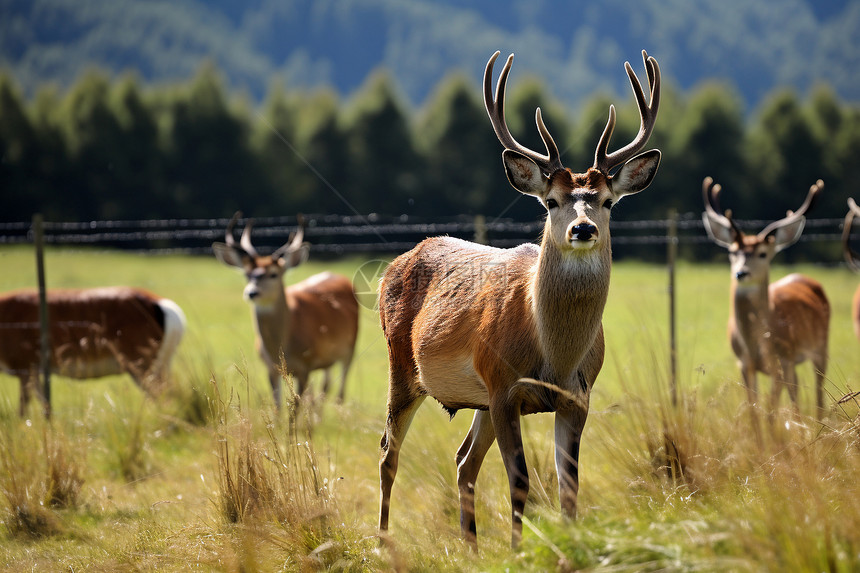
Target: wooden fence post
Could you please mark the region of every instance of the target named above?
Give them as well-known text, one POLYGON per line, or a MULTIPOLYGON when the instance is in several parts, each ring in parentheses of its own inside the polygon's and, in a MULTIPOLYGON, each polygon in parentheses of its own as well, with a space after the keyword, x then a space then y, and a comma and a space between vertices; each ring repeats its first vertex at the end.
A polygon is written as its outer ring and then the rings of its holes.
POLYGON ((675 266, 677 255, 678 236, 677 231, 678 215, 676 210, 672 209, 669 213, 667 236, 667 260, 668 270, 669 320, 670 368, 669 377, 672 406, 677 406, 677 350, 676 327, 676 304, 675 281, 675 266))
POLYGON ((39 297, 40 345, 40 370, 43 381, 43 393, 45 401, 45 414, 46 418, 51 418, 51 380, 50 363, 51 345, 44 264, 44 241, 43 218, 41 214, 34 214, 32 223, 33 227, 39 297))

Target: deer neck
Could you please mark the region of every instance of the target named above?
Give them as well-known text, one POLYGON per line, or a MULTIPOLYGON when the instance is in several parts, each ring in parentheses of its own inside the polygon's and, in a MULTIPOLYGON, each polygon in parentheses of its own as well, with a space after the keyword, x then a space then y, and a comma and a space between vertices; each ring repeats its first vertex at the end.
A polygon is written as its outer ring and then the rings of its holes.
POLYGON ((766 274, 762 279, 748 284, 739 284, 736 279, 732 278, 731 299, 732 309, 736 326, 743 338, 750 340, 759 340, 765 332, 769 331, 770 311, 770 304, 768 287, 770 283, 766 274))
POLYGON ((278 360, 278 357, 286 342, 286 335, 290 318, 290 314, 285 291, 281 290, 280 295, 267 304, 255 304, 253 312, 258 334, 263 345, 273 360, 278 360))
POLYGON ((537 331, 548 377, 565 379, 572 374, 595 341, 600 328, 603 310, 607 299, 611 266, 611 250, 608 239, 586 252, 562 252, 550 242, 545 231, 542 246, 532 287, 533 306, 537 331))

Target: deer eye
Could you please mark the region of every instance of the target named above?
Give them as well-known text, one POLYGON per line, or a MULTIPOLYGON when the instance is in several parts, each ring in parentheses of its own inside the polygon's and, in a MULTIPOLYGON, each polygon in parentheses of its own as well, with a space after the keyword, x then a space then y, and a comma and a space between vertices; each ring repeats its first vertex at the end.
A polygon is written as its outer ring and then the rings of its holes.
POLYGON ((603 207, 607 209, 611 209, 613 205, 613 203, 611 199, 607 199, 603 204, 603 207))
POLYGON ((558 207, 558 202, 554 199, 550 198, 546 200, 546 205, 548 209, 552 209, 558 207))
POLYGON ((766 252, 761 252, 758 254, 759 258, 766 258, 767 254, 766 252))

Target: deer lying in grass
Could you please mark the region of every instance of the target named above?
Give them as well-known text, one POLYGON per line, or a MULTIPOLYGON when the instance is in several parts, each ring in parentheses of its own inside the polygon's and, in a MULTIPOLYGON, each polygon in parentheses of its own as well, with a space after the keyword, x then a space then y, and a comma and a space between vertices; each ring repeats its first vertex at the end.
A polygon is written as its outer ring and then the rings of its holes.
POLYGON ((341 379, 338 399, 343 402, 346 380, 354 353, 358 327, 358 301, 351 281, 345 277, 328 272, 319 273, 289 287, 284 286, 284 273, 307 260, 308 247, 303 241, 304 228, 302 223, 293 238, 270 255, 259 255, 250 240, 253 221, 247 223, 241 238, 241 244, 237 246, 232 231, 241 213, 237 212, 227 226, 224 243, 214 242, 212 247, 217 258, 226 265, 239 268, 244 272, 247 282, 244 292, 244 298, 252 304, 258 352, 266 365, 276 407, 281 406, 281 361, 286 372, 297 380, 296 402, 305 394, 310 371, 325 369, 324 393, 328 392, 331 367, 338 362, 341 366, 341 379))
MULTIPOLYGON (((842 238, 844 255, 849 267, 856 272, 860 272, 860 255, 850 247, 850 239, 851 231, 853 226, 854 218, 860 216, 860 208, 852 198, 848 198, 848 205, 849 209, 845 217, 842 238)), ((853 297, 851 314, 853 329, 856 337, 860 340, 860 287, 859 285, 853 297)))
POLYGON ((379 531, 388 529, 391 490, 397 470, 400 449, 416 409, 430 395, 452 414, 463 408, 476 409, 471 428, 457 453, 461 533, 470 544, 477 544, 473 487, 486 452, 497 439, 509 480, 512 508, 512 545, 517 546, 522 534, 522 516, 529 486, 520 427, 520 415, 555 411, 556 462, 562 511, 571 518, 576 516, 580 438, 586 419, 591 388, 601 368, 604 354, 602 315, 607 298, 611 266, 610 209, 621 198, 647 188, 656 173, 661 153, 655 149, 638 155, 653 130, 659 102, 660 76, 657 61, 642 51, 650 88, 650 105, 629 63, 625 65, 641 114, 640 130, 633 142, 609 155, 606 149, 615 124, 615 109, 610 105, 608 121, 596 149, 594 166, 579 175, 562 166, 558 150, 537 109, 536 123, 547 150, 546 156, 521 146, 510 133, 504 119, 504 90, 514 55, 509 56, 499 78, 494 99, 491 86, 492 69, 499 52, 491 56, 484 73, 484 101, 495 132, 504 148, 503 163, 510 183, 517 191, 537 198, 548 212, 541 247, 528 243, 512 249, 493 248, 448 237, 430 238, 391 262, 379 286, 380 319, 388 345, 390 369, 386 424, 381 442, 379 531))
MULTIPOLYGON (((52 289, 47 292, 48 317, 51 346, 50 365, 53 373, 77 379, 85 379, 128 373, 141 388, 152 394, 166 380, 172 358, 182 338, 186 323, 184 314, 176 303, 144 290, 128 287, 106 287, 85 289, 52 289)), ((21 387, 19 413, 23 417, 34 388, 45 409, 46 414, 50 414, 50 406, 37 382, 41 348, 38 292, 34 290, 20 290, 0 295, 0 369, 19 378, 21 387)))
POLYGON ((773 383, 770 404, 770 415, 775 411, 783 388, 787 388, 791 400, 797 409, 798 385, 795 365, 808 360, 812 361, 815 372, 815 390, 818 415, 823 412, 823 381, 827 366, 830 307, 821 284, 811 278, 794 273, 773 283, 769 283, 770 264, 775 254, 792 245, 800 238, 805 224, 805 215, 824 184, 819 180, 811 187, 804 203, 796 212, 789 211, 786 217, 770 224, 757 235, 744 234, 734 222, 731 212, 720 213, 718 197, 721 189, 710 177, 703 181, 704 214, 703 219, 706 231, 713 242, 729 251, 732 274, 730 292, 731 308, 728 325, 728 332, 732 348, 738 359, 750 404, 754 405, 758 399, 756 372, 771 376, 773 383))

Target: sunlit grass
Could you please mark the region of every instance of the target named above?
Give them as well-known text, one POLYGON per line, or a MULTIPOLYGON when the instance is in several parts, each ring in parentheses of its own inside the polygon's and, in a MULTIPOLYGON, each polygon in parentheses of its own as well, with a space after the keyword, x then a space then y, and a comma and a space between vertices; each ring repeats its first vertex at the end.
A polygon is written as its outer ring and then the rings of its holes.
MULTIPOLYGON (((35 536, 15 530, 15 502, 0 497, 0 568, 7 570, 202 570, 206 571, 335 570, 560 570, 576 568, 619 571, 664 570, 855 570, 860 562, 860 520, 858 407, 854 400, 835 402, 860 386, 858 344, 850 325, 850 299, 860 279, 841 268, 799 267, 825 284, 833 312, 827 388, 831 407, 822 424, 813 419, 812 367, 801 364, 801 415, 795 419, 784 397, 775 431, 766 430, 760 447, 749 429, 749 407, 726 336, 729 279, 727 265, 681 265, 678 271, 678 407, 669 398, 666 270, 659 266, 625 262, 615 265, 605 320, 608 356, 595 388, 582 446, 579 520, 571 525, 559 517, 550 414, 524 418, 524 439, 531 480, 523 546, 511 553, 508 485, 497 447, 489 451, 475 490, 480 554, 474 555, 460 540, 454 455, 471 421, 471 412, 461 411, 453 420, 431 399, 421 407, 406 438, 392 497, 390 547, 380 547, 375 535, 378 506, 378 450, 385 412, 388 355, 374 310, 362 307, 358 345, 344 405, 327 399, 312 419, 301 414, 296 425, 274 410, 265 370, 254 349, 250 312, 241 296, 243 277, 208 257, 149 257, 90 251, 48 249, 48 285, 81 287, 121 283, 144 287, 177 301, 188 317, 189 329, 173 365, 174 387, 152 401, 125 375, 90 381, 53 380, 54 432, 49 441, 36 404, 28 412, 30 425, 17 417, 18 379, 0 374, 0 447, 0 485, 15 478, 44 512, 45 527, 35 536), (250 511, 239 519, 225 517, 221 439, 229 440, 231 461, 244 454, 265 475, 265 511, 250 511), (74 476, 67 504, 50 504, 51 455, 74 476), (218 414, 217 401, 230 406, 218 414)), ((36 277, 28 248, 2 248, 0 291, 33 285, 36 277)), ((288 277, 293 282, 326 268, 351 276, 365 259, 354 258, 331 263, 310 261, 288 277)), ((234 482, 252 483, 248 465, 232 466, 234 482)), ((769 391, 769 380, 759 377, 763 391, 769 391)), ((773 279, 789 271, 775 268, 773 279)))

